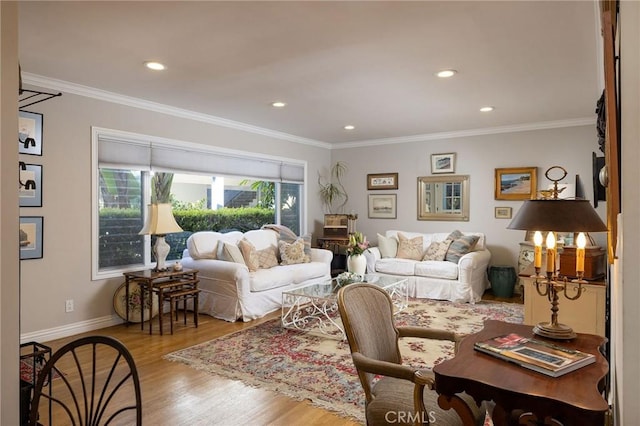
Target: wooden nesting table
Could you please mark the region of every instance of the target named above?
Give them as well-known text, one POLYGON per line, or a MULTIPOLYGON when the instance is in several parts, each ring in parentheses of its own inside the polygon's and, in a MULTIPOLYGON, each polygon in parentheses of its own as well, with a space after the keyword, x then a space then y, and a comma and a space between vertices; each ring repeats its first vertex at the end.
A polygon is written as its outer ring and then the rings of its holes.
MULTIPOLYGON (((186 310, 186 299, 191 297, 194 301, 194 323, 197 328, 198 302, 198 294, 200 291, 198 287, 199 280, 197 276, 199 270, 193 270, 186 269, 179 271, 170 270, 164 271, 147 270, 128 272, 124 272, 126 287, 126 300, 129 300, 129 283, 136 282, 140 286, 141 294, 142 301, 148 293, 149 306, 152 306, 153 294, 157 294, 160 307, 159 318, 159 330, 161 336, 163 333, 163 305, 165 300, 169 300, 171 304, 171 313, 173 314, 173 303, 179 299, 185 303, 184 309, 186 310)), ((141 329, 144 330, 144 309, 141 309, 141 329)), ((129 304, 126 302, 126 317, 127 325, 129 322, 129 304)), ((149 322, 149 334, 153 334, 153 322, 150 317, 149 322)), ((171 316, 172 325, 173 327, 173 315, 171 316)))

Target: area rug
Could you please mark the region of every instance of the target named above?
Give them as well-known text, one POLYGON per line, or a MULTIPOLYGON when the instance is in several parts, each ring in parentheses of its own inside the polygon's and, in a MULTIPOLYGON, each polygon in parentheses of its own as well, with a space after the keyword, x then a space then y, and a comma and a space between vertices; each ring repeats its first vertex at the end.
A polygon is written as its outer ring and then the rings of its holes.
MULTIPOLYGON (((194 368, 240 381, 251 386, 272 390, 298 400, 307 400, 315 405, 360 422, 364 422, 364 394, 352 362, 347 342, 292 330, 283 329, 278 318, 244 330, 166 355, 165 359, 184 363, 194 368)), ((474 305, 439 301, 417 300, 410 299, 409 307, 396 315, 396 324, 437 328, 462 333, 472 333, 482 329, 484 319, 493 319, 516 323, 523 323, 523 305, 482 301, 474 305)), ((423 368, 429 368, 453 356, 453 343, 421 339, 402 339, 403 363, 423 368)))

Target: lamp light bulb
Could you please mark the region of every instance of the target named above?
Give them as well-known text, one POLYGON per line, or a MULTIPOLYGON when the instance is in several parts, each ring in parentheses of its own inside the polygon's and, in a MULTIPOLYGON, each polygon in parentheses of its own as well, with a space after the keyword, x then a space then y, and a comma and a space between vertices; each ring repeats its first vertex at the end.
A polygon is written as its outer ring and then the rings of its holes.
POLYGON ((556 244, 555 236, 553 232, 549 232, 546 239, 546 245, 547 249, 554 249, 556 244))
POLYGON ((576 240, 576 244, 578 248, 580 248, 584 249, 586 246, 586 237, 584 233, 582 232, 580 232, 576 240))
POLYGON ((535 246, 541 246, 543 241, 543 237, 541 232, 539 231, 535 231, 534 236, 534 242, 535 246))

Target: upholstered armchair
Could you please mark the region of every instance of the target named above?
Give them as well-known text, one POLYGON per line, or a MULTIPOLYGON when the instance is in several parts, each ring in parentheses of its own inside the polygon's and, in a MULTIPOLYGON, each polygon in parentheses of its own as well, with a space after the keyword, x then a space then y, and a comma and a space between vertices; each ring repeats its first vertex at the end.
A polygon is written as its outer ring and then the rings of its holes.
MULTIPOLYGON (((438 394, 433 390, 434 382, 432 373, 427 370, 422 370, 403 364, 398 343, 399 337, 414 337, 453 341, 457 342, 461 339, 453 332, 416 327, 396 327, 394 323, 393 306, 390 296, 384 289, 371 284, 351 284, 341 289, 338 294, 338 307, 347 337, 355 367, 365 393, 367 425, 394 424, 416 424, 457 425, 463 422, 454 410, 441 410, 437 403, 438 394)), ((477 420, 482 424, 483 414, 474 403, 473 399, 465 395, 460 395, 477 416, 477 420)))

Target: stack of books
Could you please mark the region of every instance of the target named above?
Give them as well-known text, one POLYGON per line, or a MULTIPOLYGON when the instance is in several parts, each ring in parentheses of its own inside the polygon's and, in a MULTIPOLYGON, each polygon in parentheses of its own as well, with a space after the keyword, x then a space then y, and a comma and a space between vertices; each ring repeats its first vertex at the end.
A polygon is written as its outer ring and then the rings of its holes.
POLYGON ((595 362, 595 355, 567 348, 544 341, 525 337, 512 333, 480 342, 474 343, 474 349, 529 369, 554 377, 560 376, 595 362))

